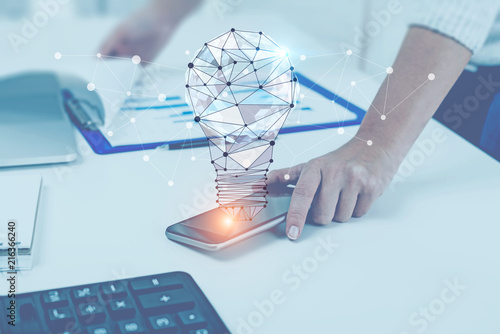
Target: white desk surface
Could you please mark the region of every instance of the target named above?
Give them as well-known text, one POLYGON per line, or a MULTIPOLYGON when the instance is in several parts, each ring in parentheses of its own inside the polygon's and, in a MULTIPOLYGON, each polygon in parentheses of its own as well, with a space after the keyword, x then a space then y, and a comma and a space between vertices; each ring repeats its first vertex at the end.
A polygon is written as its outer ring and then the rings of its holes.
MULTIPOLYGON (((167 226, 186 217, 189 206, 194 214, 210 207, 214 200, 214 172, 207 160, 190 161, 188 151, 183 158, 173 187, 150 164, 143 161, 141 152, 99 156, 92 153, 78 134, 82 159, 75 164, 0 170, 1 174, 20 174, 41 173, 43 182, 34 252, 34 269, 19 275, 19 293, 180 270, 192 274, 230 330, 235 333, 415 333, 421 326, 413 326, 408 322, 413 313, 431 307, 439 314, 427 321, 426 333, 498 333, 500 304, 499 220, 497 211, 500 197, 500 164, 433 120, 418 140, 431 139, 433 131, 442 131, 446 139, 435 147, 402 182, 395 182, 376 203, 367 216, 343 224, 333 223, 325 227, 307 226, 299 242, 290 242, 279 228, 217 253, 206 253, 187 248, 166 239, 164 232, 167 226), (280 290, 286 300, 261 319, 262 323, 251 331, 237 330, 241 319, 258 321, 256 304, 269 297, 274 290, 280 290), (439 301, 446 286, 445 279, 467 287, 451 302, 453 295, 445 291, 446 303, 439 301), (316 249, 329 240, 339 245, 331 255, 316 249), (295 266, 305 266, 310 272, 300 278, 291 272, 295 266), (323 261, 311 260, 317 254, 323 261)), ((286 145, 300 153, 295 162, 302 162, 340 146, 349 137, 337 135, 333 129, 281 136, 276 146, 274 168, 287 166, 292 162, 286 145), (323 140, 322 144, 307 152, 310 143, 323 140)), ((150 159, 161 170, 170 171, 180 151, 161 151, 150 159)), ((10 70, 22 68, 20 61, 10 60, 10 70)), ((44 38, 40 37, 31 47, 43 48, 44 38)), ((0 294, 7 290, 2 279, 0 294)), ((205 147, 194 152, 201 155, 205 147)), ((413 152, 414 163, 419 153, 413 152)))

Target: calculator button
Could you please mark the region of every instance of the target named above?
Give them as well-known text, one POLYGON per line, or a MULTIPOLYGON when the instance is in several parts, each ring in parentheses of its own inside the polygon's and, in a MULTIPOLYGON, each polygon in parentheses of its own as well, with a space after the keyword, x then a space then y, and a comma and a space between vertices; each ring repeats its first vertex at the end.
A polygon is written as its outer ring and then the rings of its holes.
POLYGON ((189 334, 212 334, 212 332, 210 332, 206 329, 199 329, 195 330, 191 330, 190 329, 189 334))
MULTIPOLYGON (((41 326, 39 317, 37 309, 35 307, 35 302, 33 298, 20 295, 16 295, 15 304, 16 308, 18 311, 18 316, 15 321, 16 327, 14 328, 21 328, 18 333, 29 334, 38 334, 43 332, 41 326)), ((10 301, 5 297, 5 306, 10 306, 10 301)), ((1 318, 2 324, 1 322, 0 327, 4 324, 1 318)), ((2 304, 1 301, 2 298, 0 296, 0 305, 2 304)), ((11 333, 6 331, 1 333, 11 333)), ((2 306, 2 310, 4 309, 2 306)), ((6 326, 10 327, 9 325, 6 326)))
POLYGON ((114 333, 106 326, 105 326, 99 325, 101 326, 96 326, 88 327, 88 334, 109 334, 114 333))
POLYGON ((42 293, 41 298, 42 304, 44 304, 45 308, 54 308, 66 306, 68 305, 68 296, 66 291, 56 290, 51 290, 53 291, 49 291, 42 293))
POLYGON ((134 294, 140 294, 149 293, 157 291, 163 291, 170 290, 181 289, 183 286, 181 282, 173 279, 162 276, 155 277, 151 277, 136 279, 130 281, 130 287, 134 294))
POLYGON ((128 321, 119 321, 117 325, 117 332, 121 334, 134 333, 146 333, 146 331, 144 327, 139 321, 134 320, 130 320, 128 321))
POLYGON ((35 308, 32 304, 25 304, 20 307, 19 311, 21 319, 27 321, 35 320, 37 317, 37 312, 35 308))
POLYGON ((79 325, 74 322, 66 325, 64 330, 60 332, 57 333, 59 334, 82 334, 86 333, 79 325))
POLYGON ((154 333, 161 333, 170 334, 177 333, 177 328, 176 324, 171 315, 162 315, 160 316, 151 317, 147 320, 149 320, 150 327, 151 327, 154 333))
POLYGON ((111 283, 108 283, 101 286, 101 291, 103 299, 106 300, 118 298, 122 298, 127 297, 127 292, 123 283, 119 282, 115 282, 111 283))
POLYGON ((175 290, 171 291, 163 292, 143 295, 138 295, 139 304, 146 314, 151 315, 157 315, 165 313, 172 313, 187 310, 194 308, 194 303, 188 292, 185 290, 175 290))
POLYGON ((60 330, 65 330, 75 324, 75 319, 71 311, 68 307, 62 307, 58 308, 50 309, 47 312, 47 322, 49 327, 55 331, 60 330))
POLYGON ((101 323, 105 320, 106 315, 104 309, 102 305, 94 302, 88 303, 79 304, 77 310, 77 314, 80 321, 83 325, 87 325, 101 323))
POLYGON ((85 303, 96 302, 97 300, 97 292, 95 287, 81 287, 72 290, 71 294, 73 298, 73 299, 76 303, 80 303, 87 302, 85 303))
POLYGON ((195 309, 195 310, 186 311, 178 313, 178 317, 182 325, 187 328, 191 328, 194 329, 204 327, 206 324, 206 320, 203 316, 199 311, 195 309))
POLYGON ((115 320, 132 318, 135 314, 136 310, 132 301, 128 297, 123 299, 116 299, 111 301, 108 305, 108 309, 112 318, 115 320))

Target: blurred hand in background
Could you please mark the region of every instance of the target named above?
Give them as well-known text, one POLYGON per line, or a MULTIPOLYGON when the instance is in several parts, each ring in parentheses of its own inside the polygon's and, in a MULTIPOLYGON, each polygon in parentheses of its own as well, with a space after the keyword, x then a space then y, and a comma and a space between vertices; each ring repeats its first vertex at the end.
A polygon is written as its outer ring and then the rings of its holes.
POLYGON ((170 38, 184 18, 200 4, 202 0, 152 0, 149 4, 128 18, 118 26, 106 40, 101 47, 100 53, 104 55, 120 57, 130 57, 138 54, 142 60, 147 61, 153 60, 170 38))

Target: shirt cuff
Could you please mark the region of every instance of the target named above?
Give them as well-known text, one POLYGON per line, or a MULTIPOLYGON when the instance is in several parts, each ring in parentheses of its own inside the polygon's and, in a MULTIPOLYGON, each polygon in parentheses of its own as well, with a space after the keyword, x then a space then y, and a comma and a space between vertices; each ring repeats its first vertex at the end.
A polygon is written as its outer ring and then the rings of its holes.
POLYGON ((483 46, 492 27, 499 10, 500 5, 498 0, 477 0, 473 1, 467 0, 420 0, 420 10, 417 11, 417 15, 411 20, 410 25, 415 25, 422 26, 447 36, 457 41, 470 50, 474 54, 483 46))

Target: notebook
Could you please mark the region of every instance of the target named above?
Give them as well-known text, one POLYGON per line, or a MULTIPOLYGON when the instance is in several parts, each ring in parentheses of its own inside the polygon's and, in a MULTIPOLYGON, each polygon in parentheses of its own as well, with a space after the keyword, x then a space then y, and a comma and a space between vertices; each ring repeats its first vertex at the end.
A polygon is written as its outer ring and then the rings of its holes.
POLYGON ((42 179, 40 175, 20 175, 0 174, 0 271, 16 271, 20 270, 31 269, 32 265, 32 253, 38 205, 42 179))

